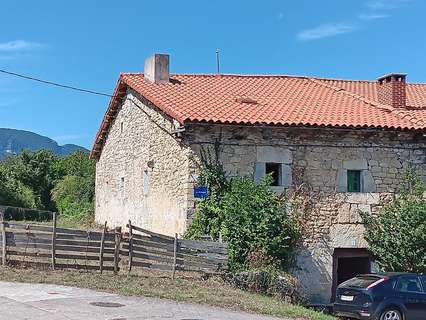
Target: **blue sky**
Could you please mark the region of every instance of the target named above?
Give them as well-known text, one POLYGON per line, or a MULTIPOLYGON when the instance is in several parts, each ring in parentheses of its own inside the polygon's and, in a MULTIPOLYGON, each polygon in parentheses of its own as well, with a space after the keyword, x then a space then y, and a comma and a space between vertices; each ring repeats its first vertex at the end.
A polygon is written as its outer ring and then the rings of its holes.
MULTIPOLYGON (((66 0, 24 1, 2 1, 0 25, 0 68, 80 87, 112 94, 119 72, 142 72, 144 59, 156 51, 171 54, 171 71, 175 73, 215 73, 215 52, 218 47, 221 52, 221 72, 228 73, 293 74, 343 78, 372 79, 389 72, 403 72, 408 74, 408 82, 426 82, 426 0, 318 0, 278 1, 227 0, 135 1, 94 1, 66 0)), ((84 94, 43 85, 0 74, 0 126, 30 130, 50 137, 61 143, 75 143, 90 148, 108 103, 108 98, 84 94)))

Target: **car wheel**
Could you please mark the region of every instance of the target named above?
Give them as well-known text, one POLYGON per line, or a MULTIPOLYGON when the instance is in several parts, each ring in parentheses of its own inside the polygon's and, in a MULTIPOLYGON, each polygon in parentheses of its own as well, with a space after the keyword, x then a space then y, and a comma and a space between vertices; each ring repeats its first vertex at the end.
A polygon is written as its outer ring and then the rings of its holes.
POLYGON ((380 320, 403 320, 402 315, 400 311, 394 308, 389 308, 391 309, 386 309, 381 315, 380 320))

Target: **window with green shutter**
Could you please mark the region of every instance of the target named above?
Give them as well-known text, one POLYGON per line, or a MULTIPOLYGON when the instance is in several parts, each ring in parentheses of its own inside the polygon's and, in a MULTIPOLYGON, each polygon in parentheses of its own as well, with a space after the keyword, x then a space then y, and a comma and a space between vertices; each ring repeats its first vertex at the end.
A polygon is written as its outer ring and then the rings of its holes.
POLYGON ((359 170, 348 170, 347 173, 347 191, 350 192, 361 192, 361 171, 359 170))

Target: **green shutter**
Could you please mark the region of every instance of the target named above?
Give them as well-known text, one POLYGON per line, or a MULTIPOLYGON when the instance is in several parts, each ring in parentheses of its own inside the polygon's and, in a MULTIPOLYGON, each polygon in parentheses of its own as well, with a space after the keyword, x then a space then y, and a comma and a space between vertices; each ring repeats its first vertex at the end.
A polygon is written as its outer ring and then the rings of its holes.
POLYGON ((347 191, 350 192, 361 192, 361 171, 359 170, 348 170, 347 173, 347 191))

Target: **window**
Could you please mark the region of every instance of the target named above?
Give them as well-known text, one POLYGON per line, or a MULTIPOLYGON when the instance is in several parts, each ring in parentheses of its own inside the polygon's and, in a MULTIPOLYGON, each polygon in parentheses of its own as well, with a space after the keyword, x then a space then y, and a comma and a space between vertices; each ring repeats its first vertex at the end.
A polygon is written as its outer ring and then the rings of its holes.
POLYGON ((361 170, 348 170, 347 173, 347 191, 350 192, 361 192, 361 170))
POLYGON ((123 177, 121 177, 119 183, 119 188, 120 198, 123 200, 125 196, 125 178, 123 177))
POLYGON ((384 278, 382 278, 378 276, 357 276, 355 277, 350 279, 344 282, 342 285, 344 285, 348 287, 361 288, 366 288, 379 280, 384 278))
POLYGON ((423 275, 421 278, 423 287, 423 290, 426 294, 426 275, 423 275))
POLYGON ((120 124, 120 133, 123 133, 124 126, 124 122, 123 119, 121 119, 120 124))
POLYGON ((397 291, 404 292, 422 292, 420 282, 418 277, 414 276, 408 276, 406 277, 401 277, 398 281, 396 288, 397 291))
POLYGON ((271 175, 273 180, 271 184, 273 186, 281 186, 281 164, 279 163, 266 163, 265 166, 265 172, 268 176, 269 174, 271 175))

